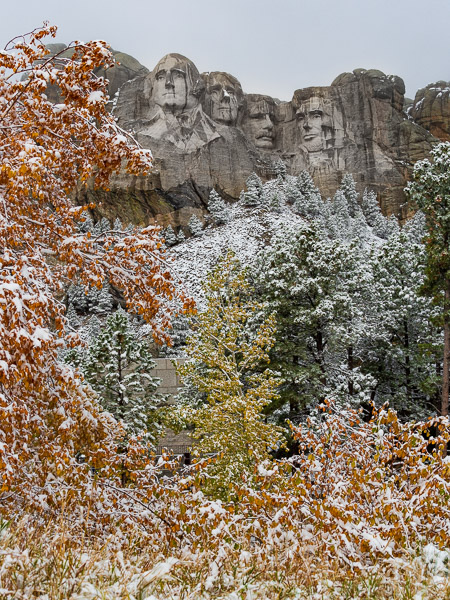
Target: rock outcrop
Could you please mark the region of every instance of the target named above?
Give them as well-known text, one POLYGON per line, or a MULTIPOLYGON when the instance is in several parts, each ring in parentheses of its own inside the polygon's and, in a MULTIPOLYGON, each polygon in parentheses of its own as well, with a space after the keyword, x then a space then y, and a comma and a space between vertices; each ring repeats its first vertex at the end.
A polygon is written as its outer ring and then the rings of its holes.
MULTIPOLYGON (((110 98, 113 98, 123 84, 128 81, 138 76, 144 75, 148 73, 148 69, 141 64, 133 57, 125 53, 111 49, 112 54, 118 63, 109 69, 99 68, 95 69, 96 75, 107 78, 109 82, 108 89, 110 98)), ((61 53, 61 58, 70 57, 74 51, 69 50, 65 51, 67 45, 60 43, 54 43, 46 46, 52 55, 61 53)), ((57 88, 51 87, 48 94, 50 99, 55 102, 59 101, 57 88)))
MULTIPOLYGON (((150 73, 121 60, 128 71, 117 73, 111 83, 112 88, 124 81, 115 100, 114 113, 122 127, 132 132, 143 146, 153 150, 155 170, 150 176, 138 178, 122 174, 113 180, 110 193, 96 193, 106 216, 118 216, 138 223, 156 220, 163 225, 185 226, 193 213, 199 215, 205 210, 210 192, 213 188, 225 199, 231 201, 239 197, 249 175, 254 171, 263 181, 275 177, 277 163, 282 160, 290 174, 295 175, 306 169, 310 172, 323 195, 333 195, 345 173, 352 173, 361 192, 365 186, 375 189, 384 213, 406 218, 403 189, 415 161, 427 155, 436 139, 433 135, 449 135, 444 116, 448 114, 448 93, 440 108, 419 113, 420 103, 417 98, 407 114, 404 110, 404 83, 400 77, 386 75, 380 71, 359 69, 338 76, 329 87, 312 87, 295 91, 291 102, 281 102, 269 96, 244 93, 238 79, 225 72, 200 73, 192 61, 180 54, 167 54, 150 73), (439 127, 437 118, 427 120, 428 113, 442 115, 439 127)), ((435 93, 433 107, 441 96, 435 93)), ((428 106, 424 99, 421 106, 428 106)))
POLYGON ((443 141, 450 141, 450 82, 438 81, 437 83, 431 84, 417 92, 412 106, 409 113, 414 121, 429 131, 436 137, 443 141))

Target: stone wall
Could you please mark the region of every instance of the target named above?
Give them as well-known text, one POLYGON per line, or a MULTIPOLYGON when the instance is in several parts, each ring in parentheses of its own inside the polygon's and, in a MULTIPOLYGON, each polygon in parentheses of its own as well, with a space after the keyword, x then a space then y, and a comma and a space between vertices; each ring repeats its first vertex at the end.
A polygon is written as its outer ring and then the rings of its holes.
POLYGON ((177 373, 174 363, 181 364, 186 360, 182 358, 178 359, 160 358, 158 359, 154 359, 156 366, 151 372, 152 376, 157 377, 161 379, 161 383, 157 391, 162 394, 168 394, 172 396, 176 395, 182 386, 180 377, 177 373))
MULTIPOLYGON (((184 363, 186 359, 181 358, 177 359, 161 358, 154 360, 156 367, 151 371, 151 375, 161 379, 161 384, 157 391, 162 394, 167 394, 173 397, 177 394, 182 385, 180 377, 176 371, 175 363, 180 364, 184 363)), ((192 441, 188 431, 183 431, 177 434, 170 430, 166 429, 160 439, 156 450, 157 454, 161 454, 162 449, 165 448, 177 455, 182 455, 189 451, 192 441)))

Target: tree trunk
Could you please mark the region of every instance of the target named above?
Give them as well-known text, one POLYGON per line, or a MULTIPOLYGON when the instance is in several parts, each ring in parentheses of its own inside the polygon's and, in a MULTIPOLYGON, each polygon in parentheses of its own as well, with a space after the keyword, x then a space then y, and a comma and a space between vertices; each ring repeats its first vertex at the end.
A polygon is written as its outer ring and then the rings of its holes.
POLYGON ((348 368, 349 372, 348 389, 349 396, 353 397, 354 393, 354 389, 353 374, 352 374, 354 367, 353 346, 348 346, 347 351, 348 368))
POLYGON ((405 360, 405 380, 406 394, 407 400, 410 406, 412 405, 411 377, 410 347, 409 340, 408 323, 405 319, 403 322, 404 334, 405 360))
POLYGON ((447 281, 446 284, 444 306, 444 346, 443 367, 442 386, 441 409, 441 416, 448 416, 449 392, 449 377, 450 355, 450 281, 447 281))

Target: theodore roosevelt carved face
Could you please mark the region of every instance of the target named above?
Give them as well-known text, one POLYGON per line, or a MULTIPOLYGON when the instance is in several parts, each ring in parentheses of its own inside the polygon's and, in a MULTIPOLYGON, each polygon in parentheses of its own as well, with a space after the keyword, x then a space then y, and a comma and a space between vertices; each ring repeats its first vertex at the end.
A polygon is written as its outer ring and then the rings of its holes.
POLYGON ((183 56, 178 54, 168 54, 160 60, 151 74, 151 99, 166 112, 178 113, 195 107, 199 102, 199 97, 204 88, 198 71, 194 64, 190 60, 183 56))
POLYGON ((206 112, 214 121, 228 125, 236 125, 238 115, 238 111, 243 101, 243 92, 239 81, 231 75, 221 72, 212 72, 204 75, 206 85, 205 108, 206 112))
POLYGON ((275 131, 274 127, 275 119, 275 102, 271 97, 254 94, 248 94, 246 97, 247 108, 245 117, 242 124, 242 128, 247 136, 254 144, 258 148, 269 150, 274 147, 275 131))

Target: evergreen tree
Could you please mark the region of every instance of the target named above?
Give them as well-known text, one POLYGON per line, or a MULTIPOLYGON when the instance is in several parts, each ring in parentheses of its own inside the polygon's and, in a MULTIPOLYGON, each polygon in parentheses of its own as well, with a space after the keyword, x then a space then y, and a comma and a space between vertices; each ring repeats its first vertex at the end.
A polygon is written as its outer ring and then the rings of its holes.
POLYGON ((123 229, 123 224, 121 220, 117 217, 114 221, 113 226, 113 230, 116 232, 122 232, 124 228, 123 229))
POLYGON ((347 198, 341 189, 338 189, 333 199, 333 204, 332 204, 335 221, 335 227, 338 237, 342 239, 348 239, 349 232, 351 231, 351 221, 347 198))
POLYGON ((78 316, 72 303, 69 303, 69 305, 66 313, 66 317, 68 321, 70 326, 74 329, 78 329, 81 325, 81 322, 78 316))
POLYGON ((93 345, 97 340, 102 328, 102 324, 99 318, 94 314, 89 320, 86 326, 81 333, 82 340, 86 342, 89 345, 93 345))
POLYGON ((367 223, 370 227, 374 227, 377 217, 381 214, 381 210, 377 200, 376 193, 366 188, 364 191, 362 201, 362 210, 367 223))
POLYGON ((153 418, 158 403, 155 393, 160 381, 149 374, 155 366, 147 342, 141 339, 138 330, 131 322, 127 313, 120 308, 107 318, 108 319, 94 339, 90 333, 88 354, 83 364, 79 365, 87 381, 98 394, 102 406, 125 424, 129 433, 144 433, 150 439, 154 439, 155 429, 153 418))
POLYGON ((274 167, 274 171, 277 178, 281 182, 286 180, 287 174, 287 168, 285 163, 280 159, 275 163, 274 167))
POLYGON ((194 215, 192 215, 189 221, 188 226, 191 233, 194 237, 198 236, 203 235, 203 225, 201 221, 194 215))
POLYGON ((371 287, 371 300, 374 313, 379 315, 379 326, 374 330, 366 350, 365 368, 378 380, 375 398, 380 403, 388 401, 404 416, 410 418, 425 418, 432 410, 431 402, 435 402, 436 386, 435 380, 436 364, 435 348, 438 332, 431 322, 436 313, 429 298, 420 295, 420 288, 423 284, 425 257, 424 247, 419 243, 408 238, 408 233, 397 230, 382 247, 373 252, 370 262, 373 270, 373 283, 371 287))
POLYGON ((167 246, 172 246, 176 244, 177 240, 177 238, 171 225, 169 224, 167 228, 165 230, 163 234, 164 241, 167 246))
POLYGON ((290 188, 289 192, 292 199, 292 205, 295 212, 309 218, 316 218, 321 215, 323 207, 323 202, 319 191, 314 184, 313 179, 307 171, 302 171, 296 179, 296 183, 294 189, 290 188))
POLYGON ((75 310, 79 313, 84 314, 88 312, 89 304, 88 298, 85 290, 85 286, 80 285, 76 284, 71 284, 67 291, 67 304, 72 305, 75 310))
POLYGON ((214 221, 216 225, 224 224, 228 221, 230 217, 228 209, 224 201, 214 189, 210 192, 208 204, 208 209, 211 214, 214 221))
POLYGON ((347 201, 348 212, 351 217, 355 217, 359 209, 359 205, 358 200, 359 195, 356 191, 356 185, 353 176, 350 174, 345 174, 343 178, 339 189, 341 190, 345 197, 347 201))
POLYGON ((182 228, 180 227, 179 231, 177 235, 177 242, 181 243, 185 241, 186 238, 182 228))
POLYGON ((108 231, 110 231, 111 227, 110 221, 107 218, 103 217, 98 221, 96 222, 94 227, 92 231, 92 235, 94 238, 103 234, 108 231))
POLYGON ((426 159, 415 164, 413 174, 413 181, 409 183, 406 189, 412 199, 425 215, 427 231, 426 242, 427 259, 423 291, 430 296, 441 309, 444 339, 442 378, 441 415, 448 416, 450 377, 450 228, 450 142, 443 142, 434 147, 431 152, 432 162, 426 159))
POLYGON ((246 183, 247 191, 243 195, 243 202, 245 206, 260 206, 262 201, 263 187, 261 179, 254 173, 253 173, 247 178, 246 183))
POLYGON ((113 299, 110 290, 109 285, 105 284, 100 289, 96 288, 92 288, 88 294, 88 299, 92 304, 92 312, 103 315, 110 313, 113 307, 113 299))
POLYGON ((161 348, 161 355, 169 357, 179 357, 184 355, 187 338, 191 332, 190 323, 190 319, 186 315, 180 314, 177 317, 173 318, 170 330, 168 332, 172 340, 172 345, 170 346, 166 345, 161 348))
MULTIPOLYGON (((366 277, 354 275, 358 252, 337 241, 332 241, 322 238, 314 226, 306 224, 297 231, 286 230, 262 253, 257 265, 255 276, 262 299, 267 305, 269 311, 275 313, 277 321, 276 343, 271 354, 274 367, 281 372, 284 383, 280 389, 281 403, 289 402, 289 411, 292 418, 303 406, 322 400, 329 391, 341 386, 337 381, 336 360, 332 360, 328 349, 333 345, 335 354, 343 356, 337 362, 346 361, 347 349, 343 334, 343 328, 349 329, 349 315, 353 313, 352 302, 359 302, 364 293, 355 294, 353 300, 348 282, 351 276, 361 286, 366 277)), ((355 369, 357 358, 350 368, 355 369)))
POLYGON ((81 215, 81 219, 78 225, 78 227, 79 231, 85 233, 92 232, 94 227, 94 223, 89 211, 84 211, 81 215))
POLYGON ((396 215, 390 215, 387 219, 387 227, 386 225, 387 237, 389 238, 392 236, 396 236, 398 235, 400 231, 400 227, 398 221, 398 219, 394 216, 396 215))

